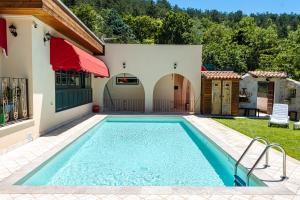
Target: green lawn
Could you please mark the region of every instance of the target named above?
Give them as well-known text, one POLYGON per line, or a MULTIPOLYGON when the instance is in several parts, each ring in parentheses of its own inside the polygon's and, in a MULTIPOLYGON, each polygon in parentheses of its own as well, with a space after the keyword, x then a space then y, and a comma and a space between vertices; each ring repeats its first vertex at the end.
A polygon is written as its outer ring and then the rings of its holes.
POLYGON ((272 143, 277 143, 282 145, 285 149, 288 155, 300 161, 300 130, 292 130, 293 126, 293 122, 290 122, 290 129, 285 128, 275 127, 268 127, 268 120, 262 119, 255 119, 241 118, 233 119, 215 118, 213 119, 225 125, 246 135, 252 138, 260 136, 260 137, 264 137, 268 139, 272 143))

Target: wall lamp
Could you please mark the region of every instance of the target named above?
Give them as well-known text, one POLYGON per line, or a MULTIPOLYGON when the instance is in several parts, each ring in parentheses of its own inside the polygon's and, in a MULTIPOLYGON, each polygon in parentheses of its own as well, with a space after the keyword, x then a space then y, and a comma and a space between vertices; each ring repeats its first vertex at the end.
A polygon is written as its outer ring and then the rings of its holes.
POLYGON ((32 24, 34 28, 38 28, 38 24, 34 21, 33 20, 32 24))
POLYGON ((11 34, 15 37, 17 37, 18 33, 17 35, 17 30, 15 26, 12 24, 9 26, 9 30, 11 34))
POLYGON ((123 65, 123 69, 127 68, 126 67, 126 62, 123 62, 122 65, 123 65))
POLYGON ((50 40, 52 36, 51 35, 48 31, 44 36, 43 41, 44 39, 44 43, 45 43, 50 40))
POLYGON ((174 68, 174 70, 176 70, 178 66, 177 62, 175 62, 173 66, 174 68))

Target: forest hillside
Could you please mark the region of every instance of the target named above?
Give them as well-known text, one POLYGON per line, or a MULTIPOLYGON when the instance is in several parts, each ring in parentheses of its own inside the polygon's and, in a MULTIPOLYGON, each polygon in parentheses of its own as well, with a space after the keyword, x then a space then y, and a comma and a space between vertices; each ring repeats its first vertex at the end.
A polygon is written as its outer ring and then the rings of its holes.
POLYGON ((259 70, 284 71, 288 73, 290 77, 300 81, 300 15, 294 14, 278 14, 266 13, 246 15, 240 11, 229 13, 220 12, 216 10, 182 9, 177 6, 173 6, 166 0, 122 0, 118 1, 112 0, 64 0, 64 2, 98 37, 103 39, 107 43, 131 43, 154 44, 203 44, 203 62, 208 69, 215 70, 233 70, 237 72, 242 73, 252 70, 259 70))

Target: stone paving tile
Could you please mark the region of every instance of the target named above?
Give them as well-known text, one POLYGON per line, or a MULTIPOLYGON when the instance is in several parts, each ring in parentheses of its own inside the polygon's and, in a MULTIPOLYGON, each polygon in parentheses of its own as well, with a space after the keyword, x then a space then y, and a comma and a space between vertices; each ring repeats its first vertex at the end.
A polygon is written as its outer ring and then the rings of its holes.
POLYGON ((0 200, 13 200, 13 199, 10 195, 6 194, 0 194, 0 200))
POLYGON ((54 195, 46 194, 33 194, 33 197, 37 200, 57 200, 54 195))
POLYGON ((252 197, 249 195, 234 195, 229 199, 232 200, 248 200, 252 197))
POLYGON ((12 200, 35 200, 34 196, 30 194, 13 194, 9 195, 14 199, 12 200))
POLYGON ((166 200, 166 196, 158 195, 149 195, 147 196, 140 196, 141 199, 146 200, 166 200))
POLYGON ((97 195, 97 198, 100 200, 121 200, 121 198, 119 196, 115 195, 97 195))
POLYGON ((292 195, 275 195, 277 196, 273 196, 272 200, 293 200, 294 196, 292 195))
POLYGON ((250 200, 270 200, 274 197, 273 196, 261 195, 260 195, 255 195, 251 197, 250 200))
POLYGON ((295 196, 293 200, 300 200, 300 195, 296 195, 298 196, 295 196))
POLYGON ((98 200, 99 198, 97 196, 88 194, 85 194, 81 195, 76 195, 76 198, 79 200, 98 200))
POLYGON ((208 199, 211 200, 218 200, 222 199, 223 200, 227 200, 231 198, 233 196, 231 195, 213 195, 208 199))

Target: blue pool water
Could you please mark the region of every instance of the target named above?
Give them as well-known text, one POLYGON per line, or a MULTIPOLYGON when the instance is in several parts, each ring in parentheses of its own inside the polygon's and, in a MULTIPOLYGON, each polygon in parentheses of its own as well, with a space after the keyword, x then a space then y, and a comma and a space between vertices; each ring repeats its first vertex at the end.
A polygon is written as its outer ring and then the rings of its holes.
MULTIPOLYGON (((213 143, 182 118, 179 117, 169 118, 162 117, 158 118, 123 118, 109 117, 97 125, 56 155, 16 184, 22 185, 39 186, 43 185, 62 186, 233 186, 233 160, 213 143)), ((261 185, 259 181, 253 180, 251 185, 261 185)), ((239 173, 244 173, 242 169, 239 173)))

